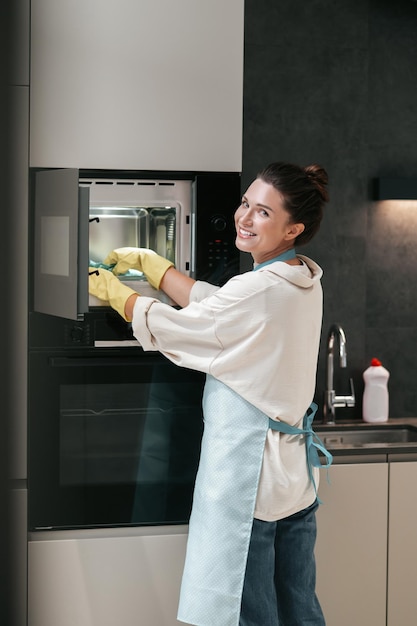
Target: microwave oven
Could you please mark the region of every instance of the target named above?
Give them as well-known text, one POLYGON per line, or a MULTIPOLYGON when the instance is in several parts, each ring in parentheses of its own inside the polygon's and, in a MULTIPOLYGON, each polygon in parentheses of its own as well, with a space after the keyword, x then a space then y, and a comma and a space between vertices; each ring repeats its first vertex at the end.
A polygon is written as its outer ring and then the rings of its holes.
MULTIPOLYGON (((239 253, 235 246, 235 231, 233 215, 240 202, 240 174, 235 172, 204 172, 192 173, 91 171, 74 169, 45 169, 32 171, 33 221, 33 273, 32 312, 79 322, 88 319, 94 314, 99 318, 114 319, 105 303, 88 294, 88 274, 90 266, 103 267, 107 256, 112 250, 122 247, 149 248, 172 261, 178 270, 198 280, 203 280, 220 285, 239 272, 239 253)), ((173 305, 162 292, 154 290, 139 271, 132 269, 120 279, 144 296, 152 296, 173 305)), ((89 338, 87 343, 101 340, 99 336, 89 338)))

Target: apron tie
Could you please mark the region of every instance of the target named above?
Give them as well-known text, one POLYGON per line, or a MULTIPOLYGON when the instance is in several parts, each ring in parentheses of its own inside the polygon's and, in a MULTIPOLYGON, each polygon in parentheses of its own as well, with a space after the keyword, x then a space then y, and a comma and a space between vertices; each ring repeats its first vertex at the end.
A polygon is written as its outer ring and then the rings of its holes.
MULTIPOLYGON (((281 432, 290 435, 305 435, 307 463, 310 480, 313 484, 318 503, 323 504, 317 494, 317 489, 312 470, 313 467, 326 468, 328 469, 332 463, 333 457, 330 452, 326 449, 324 445, 316 433, 312 430, 312 425, 318 406, 316 403, 312 402, 303 419, 303 428, 301 429, 283 422, 274 420, 269 417, 269 427, 273 430, 281 432), (325 458, 325 462, 322 463, 319 456, 320 451, 325 458)), ((327 479, 329 483, 328 471, 327 473, 327 479)))

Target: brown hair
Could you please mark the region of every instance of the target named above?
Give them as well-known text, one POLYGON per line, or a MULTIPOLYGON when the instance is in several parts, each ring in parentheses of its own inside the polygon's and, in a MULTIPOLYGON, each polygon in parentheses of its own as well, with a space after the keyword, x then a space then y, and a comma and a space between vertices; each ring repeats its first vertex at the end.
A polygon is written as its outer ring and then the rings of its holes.
POLYGON ((283 196, 285 210, 290 214, 292 223, 304 223, 305 229, 295 240, 296 245, 303 245, 309 242, 319 229, 323 214, 324 204, 330 200, 326 187, 328 183, 328 176, 326 170, 321 166, 314 164, 304 167, 281 162, 275 162, 264 168, 256 177, 271 185, 283 196))

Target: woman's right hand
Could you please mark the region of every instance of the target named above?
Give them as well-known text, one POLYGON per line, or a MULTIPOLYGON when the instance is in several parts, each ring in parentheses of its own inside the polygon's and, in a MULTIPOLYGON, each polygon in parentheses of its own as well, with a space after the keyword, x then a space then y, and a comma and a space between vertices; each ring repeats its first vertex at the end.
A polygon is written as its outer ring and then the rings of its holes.
POLYGON ((109 265, 114 265, 112 272, 117 275, 124 274, 130 269, 135 269, 143 272, 149 282, 155 289, 159 289, 161 281, 166 271, 175 264, 160 256, 152 250, 145 248, 124 247, 113 250, 104 260, 104 264, 109 265))
POLYGON ((115 310, 127 321, 131 321, 131 315, 126 313, 126 304, 130 297, 135 295, 135 299, 140 295, 124 284, 111 272, 105 269, 89 267, 89 292, 90 294, 107 303, 115 310))

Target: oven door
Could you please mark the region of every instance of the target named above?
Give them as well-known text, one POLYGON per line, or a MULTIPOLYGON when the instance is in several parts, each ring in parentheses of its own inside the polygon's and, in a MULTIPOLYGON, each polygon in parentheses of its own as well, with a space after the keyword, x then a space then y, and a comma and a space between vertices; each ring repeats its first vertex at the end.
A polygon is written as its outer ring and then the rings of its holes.
POLYGON ((31 530, 117 526, 183 524, 188 522, 199 456, 203 422, 201 408, 204 374, 175 366, 158 353, 154 355, 146 354, 139 348, 118 350, 100 349, 77 351, 35 351, 30 353, 29 412, 29 526, 31 530))

